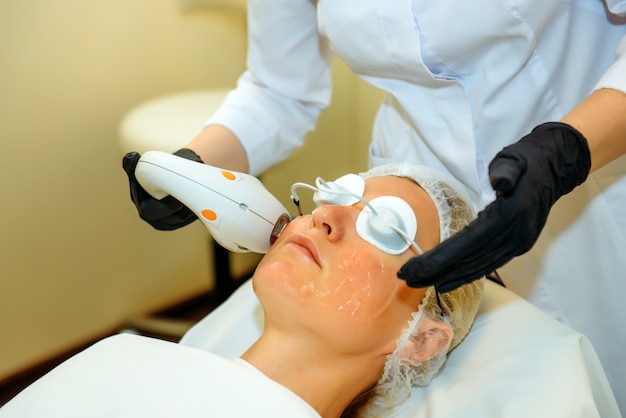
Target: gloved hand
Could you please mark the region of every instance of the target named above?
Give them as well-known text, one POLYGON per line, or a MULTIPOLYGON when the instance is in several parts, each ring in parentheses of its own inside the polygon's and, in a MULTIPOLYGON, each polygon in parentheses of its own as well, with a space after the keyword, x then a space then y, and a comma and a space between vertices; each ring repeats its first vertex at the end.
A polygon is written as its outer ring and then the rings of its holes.
POLYGON ((515 257, 525 253, 533 246, 545 224, 552 205, 562 196, 586 180, 591 167, 590 152, 585 138, 575 129, 567 124, 551 122, 537 126, 530 134, 499 152, 489 165, 490 182, 496 193, 496 199, 483 210, 474 221, 461 231, 432 250, 410 260, 398 271, 398 277, 403 279, 412 287, 423 287, 436 285, 439 292, 446 292, 489 274, 515 257))
MULTIPOLYGON (((129 152, 124 156, 122 165, 129 178, 130 193, 131 199, 135 205, 140 217, 156 229, 159 230, 174 230, 187 225, 196 220, 197 216, 188 208, 178 200, 171 196, 167 196, 160 200, 155 199, 140 185, 135 176, 135 169, 140 158, 140 154, 136 152, 129 152)), ((175 152, 174 155, 202 163, 201 158, 190 149, 183 148, 175 152)))

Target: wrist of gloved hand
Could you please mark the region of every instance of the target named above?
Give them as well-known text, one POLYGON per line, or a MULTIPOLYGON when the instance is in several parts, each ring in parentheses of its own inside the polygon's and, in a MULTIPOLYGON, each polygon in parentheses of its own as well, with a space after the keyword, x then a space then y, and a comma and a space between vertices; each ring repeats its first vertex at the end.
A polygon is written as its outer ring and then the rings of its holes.
MULTIPOLYGON (((143 188, 136 178, 135 173, 136 166, 140 158, 140 154, 135 152, 130 152, 125 155, 123 161, 123 167, 128 176, 129 180, 130 197, 136 208, 140 217, 154 228, 158 230, 174 230, 185 226, 195 221, 197 217, 194 212, 188 208, 178 200, 172 196, 167 196, 160 200, 153 197, 143 188)), ((203 163, 200 157, 190 149, 182 148, 173 153, 174 155, 201 163, 203 163)))

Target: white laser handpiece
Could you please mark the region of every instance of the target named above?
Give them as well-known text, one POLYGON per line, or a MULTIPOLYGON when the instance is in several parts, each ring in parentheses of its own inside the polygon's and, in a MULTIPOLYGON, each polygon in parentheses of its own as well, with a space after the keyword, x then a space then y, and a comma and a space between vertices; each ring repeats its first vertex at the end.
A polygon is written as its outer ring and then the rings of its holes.
POLYGON ((148 151, 141 156, 135 170, 135 175, 141 186, 156 199, 161 199, 169 195, 173 196, 194 212, 218 243, 232 252, 247 252, 266 253, 291 218, 284 207, 263 185, 256 177, 243 173, 223 169, 190 160, 161 151, 148 151))

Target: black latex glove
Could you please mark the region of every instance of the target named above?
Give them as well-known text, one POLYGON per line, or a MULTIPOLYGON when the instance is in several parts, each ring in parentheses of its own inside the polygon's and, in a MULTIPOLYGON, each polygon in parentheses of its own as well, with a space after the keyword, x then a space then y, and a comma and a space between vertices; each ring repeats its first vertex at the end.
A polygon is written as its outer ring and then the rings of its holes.
POLYGON ((515 257, 525 253, 533 246, 545 224, 552 205, 563 195, 568 193, 587 178, 591 167, 590 154, 586 139, 576 130, 567 124, 551 122, 537 126, 530 134, 499 152, 489 165, 490 180, 497 196, 496 200, 486 207, 475 220, 460 232, 425 254, 411 259, 398 271, 398 277, 403 279, 412 287, 437 286, 438 291, 446 292, 489 274, 515 257))
MULTIPOLYGON (((178 200, 171 196, 167 196, 160 200, 155 199, 140 185, 135 176, 135 169, 140 158, 140 154, 136 152, 129 152, 124 156, 122 165, 129 178, 130 193, 131 199, 135 205, 140 217, 156 229, 159 230, 174 230, 185 226, 196 220, 197 216, 188 208, 178 200)), ((174 155, 202 163, 201 158, 189 149, 184 148, 175 152, 174 155)))

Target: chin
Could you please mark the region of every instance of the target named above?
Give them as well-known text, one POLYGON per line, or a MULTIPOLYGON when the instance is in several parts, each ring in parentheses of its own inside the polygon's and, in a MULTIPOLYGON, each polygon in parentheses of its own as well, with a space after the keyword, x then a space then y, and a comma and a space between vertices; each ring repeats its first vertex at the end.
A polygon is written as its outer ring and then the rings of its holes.
POLYGON ((266 262, 262 260, 256 269, 253 278, 253 284, 257 293, 259 289, 271 293, 292 296, 298 292, 295 290, 301 286, 300 279, 302 275, 289 260, 274 260, 266 262))

